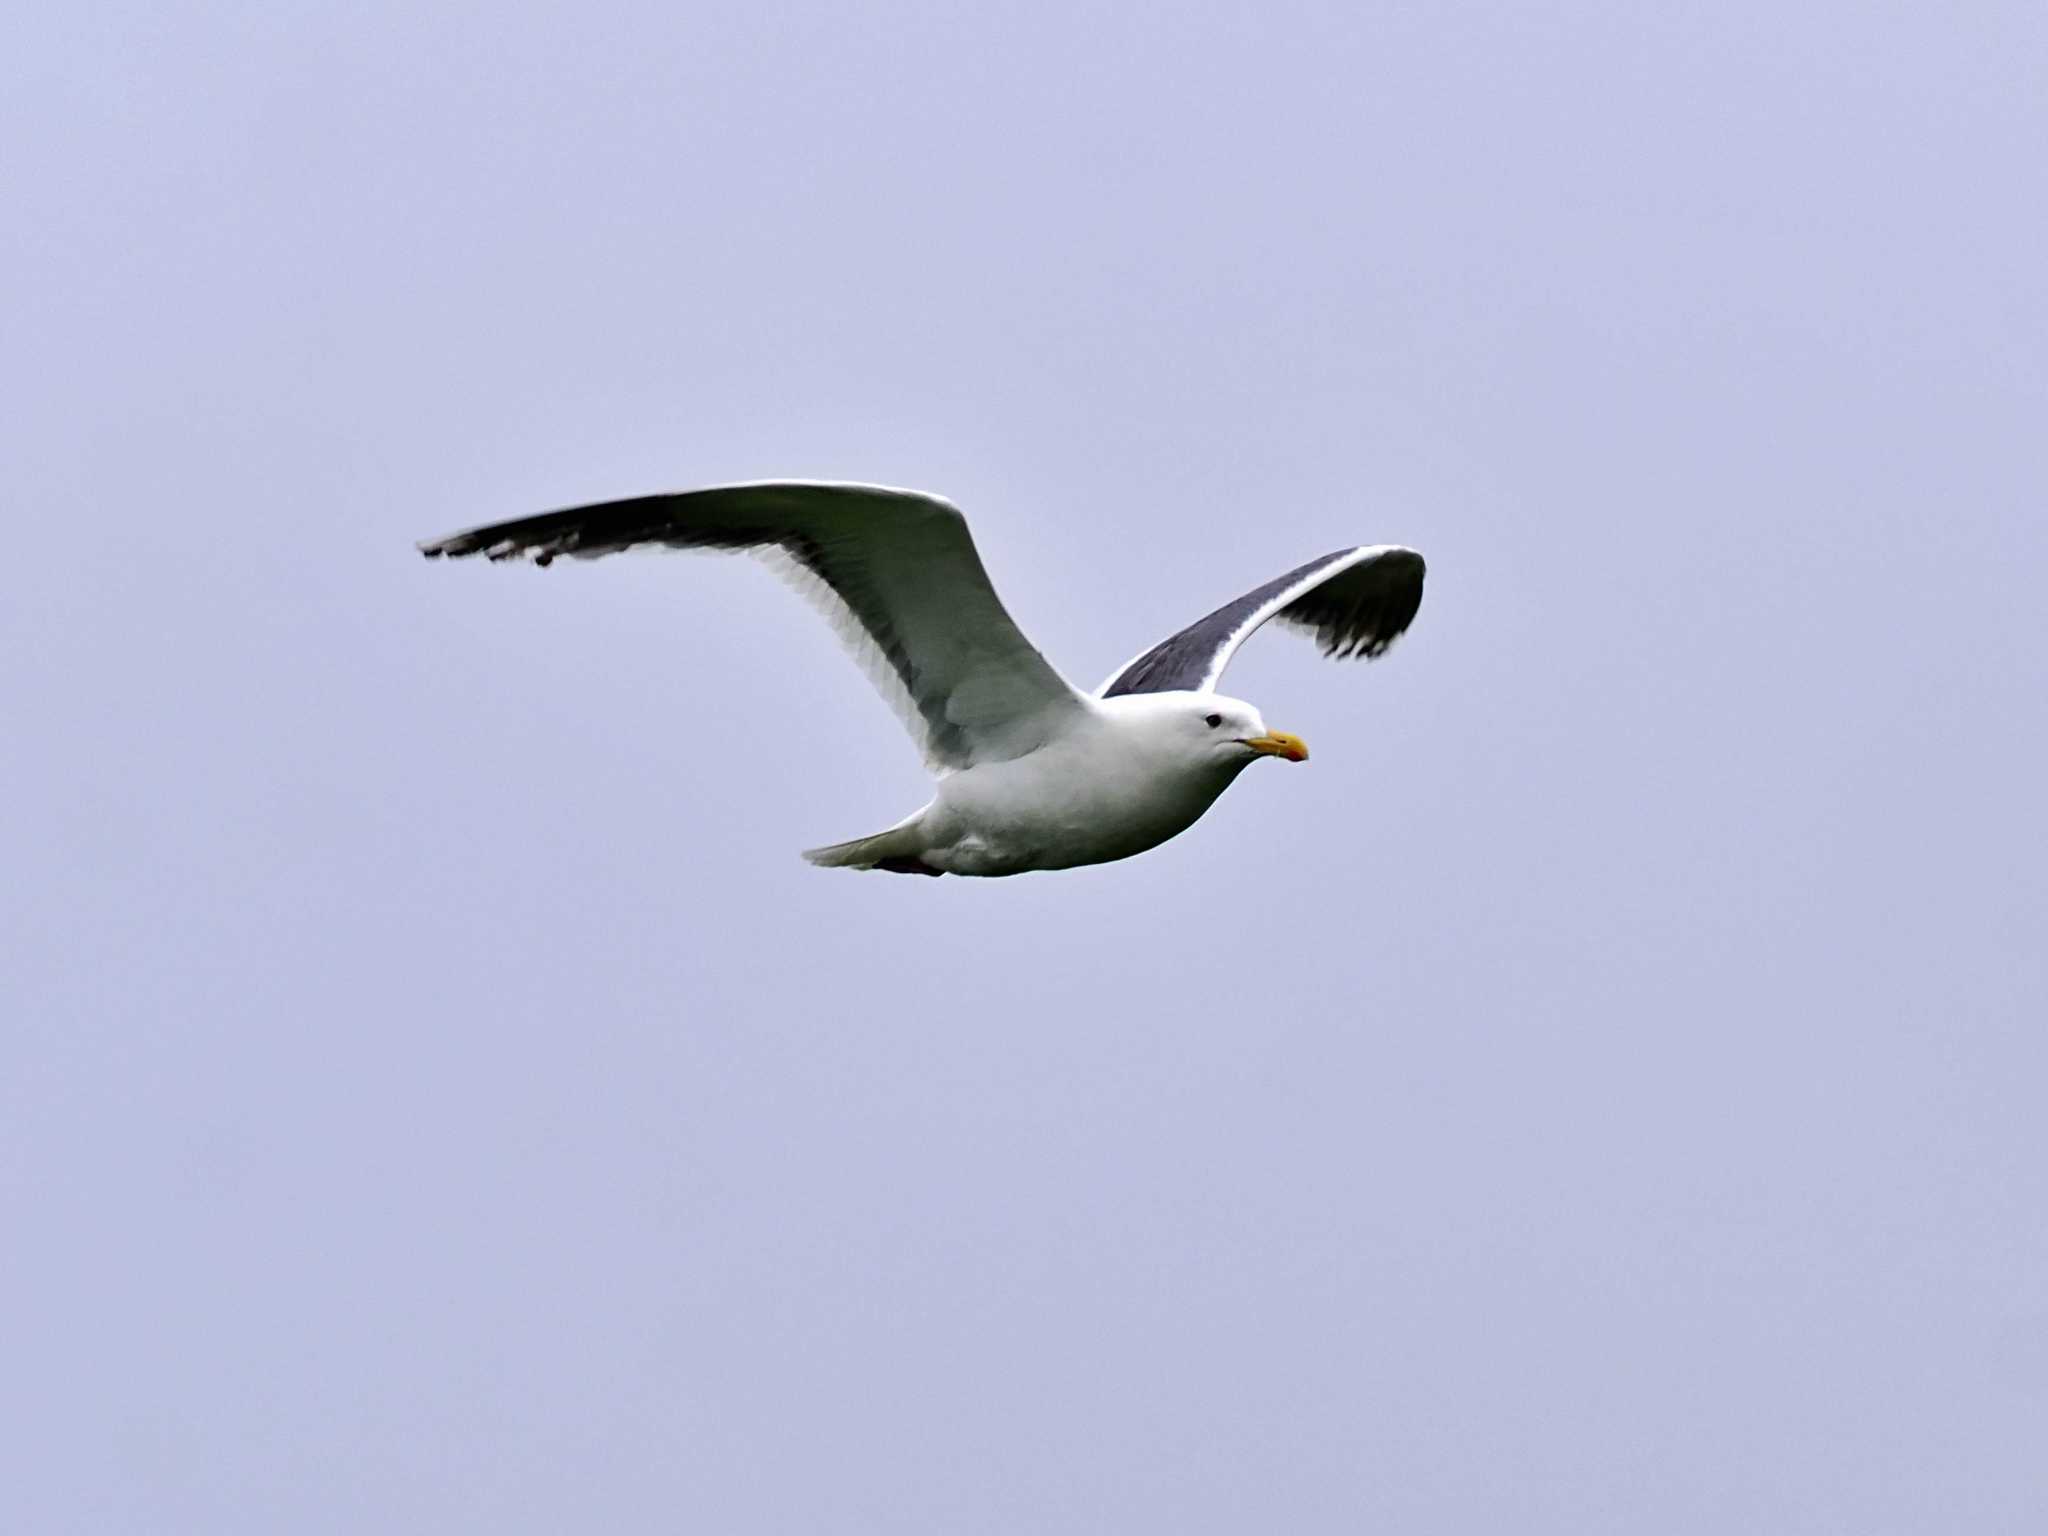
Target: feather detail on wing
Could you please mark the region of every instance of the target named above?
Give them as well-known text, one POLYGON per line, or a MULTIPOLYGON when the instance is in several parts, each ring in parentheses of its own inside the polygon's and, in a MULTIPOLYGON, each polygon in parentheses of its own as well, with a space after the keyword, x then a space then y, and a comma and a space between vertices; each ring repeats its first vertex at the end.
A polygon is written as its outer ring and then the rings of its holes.
POLYGON ((953 769, 1022 756, 1086 712, 1089 706, 1018 630, 991 586, 962 515, 949 502, 916 492, 872 486, 813 482, 762 482, 601 503, 485 526, 418 546, 429 557, 525 558, 544 566, 563 555, 587 559, 638 546, 749 551, 762 556, 820 607, 899 713, 934 769, 953 769))
POLYGON ((1313 634, 1327 656, 1377 658, 1410 626, 1421 600, 1426 565, 1419 553, 1401 546, 1383 545, 1341 550, 1310 562, 1232 601, 1133 659, 1101 687, 1100 698, 1132 693, 1213 690, 1240 644, 1270 618, 1313 634))

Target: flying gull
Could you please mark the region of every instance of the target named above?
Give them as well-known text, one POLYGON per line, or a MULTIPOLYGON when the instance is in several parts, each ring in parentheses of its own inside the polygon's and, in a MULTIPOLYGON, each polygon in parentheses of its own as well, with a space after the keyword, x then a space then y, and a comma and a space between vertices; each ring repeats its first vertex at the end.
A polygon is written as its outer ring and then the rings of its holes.
POLYGON ((427 557, 525 558, 544 567, 560 556, 592 558, 639 546, 753 551, 779 567, 816 601, 901 715, 938 782, 930 803, 882 833, 805 852, 812 864, 930 875, 997 876, 1115 861, 1152 848, 1191 826, 1250 763, 1264 757, 1306 761, 1301 738, 1267 728, 1256 707, 1215 691, 1222 673, 1245 638, 1270 619, 1311 633, 1328 656, 1378 658, 1408 626, 1420 604, 1426 565, 1415 551, 1392 544, 1349 548, 1313 560, 1243 595, 1136 656, 1090 696, 1069 685, 1019 630, 994 592, 960 511, 938 496, 874 485, 765 481, 612 501, 482 527, 419 545, 427 557))

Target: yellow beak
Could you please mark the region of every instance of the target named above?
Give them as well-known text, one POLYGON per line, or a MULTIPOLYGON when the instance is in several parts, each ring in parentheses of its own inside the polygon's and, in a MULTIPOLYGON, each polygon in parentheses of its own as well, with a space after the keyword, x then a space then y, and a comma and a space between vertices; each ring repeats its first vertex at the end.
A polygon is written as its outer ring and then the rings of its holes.
POLYGON ((1274 731, 1261 736, 1240 739, 1243 744, 1260 754, 1278 756, 1292 762, 1306 761, 1309 755, 1306 744, 1298 737, 1289 733, 1274 731))

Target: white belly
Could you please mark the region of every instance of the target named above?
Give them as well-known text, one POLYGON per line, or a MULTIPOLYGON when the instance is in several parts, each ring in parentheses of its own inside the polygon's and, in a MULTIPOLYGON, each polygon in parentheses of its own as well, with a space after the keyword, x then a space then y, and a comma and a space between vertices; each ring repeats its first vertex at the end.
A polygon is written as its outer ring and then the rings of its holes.
POLYGON ((1235 777, 1234 772, 1186 772, 1136 753, 1114 733, 1106 732, 1047 747, 1010 762, 977 765, 944 778, 921 820, 929 843, 921 858, 930 865, 960 875, 996 875, 1064 868, 1119 859, 1147 850, 1185 830, 1201 816, 1235 777))

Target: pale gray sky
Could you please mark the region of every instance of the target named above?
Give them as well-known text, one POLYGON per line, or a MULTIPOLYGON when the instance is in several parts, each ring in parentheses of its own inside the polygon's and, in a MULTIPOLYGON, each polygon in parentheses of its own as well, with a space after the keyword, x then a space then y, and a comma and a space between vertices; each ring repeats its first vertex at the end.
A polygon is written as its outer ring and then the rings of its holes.
POLYGON ((2040 7, 395 5, 85 5, 24 10, 0 68, 10 581, 1 608, 5 1045, 0 1081, 0 1523, 20 1532, 773 1532, 2034 1533, 2048 1527, 2048 984, 2042 951, 2048 521, 2048 21, 2040 7), (1337 668, 1277 633, 1248 646, 1229 681, 1316 757, 1249 773, 1194 833, 1132 863, 982 884, 813 871, 796 849, 875 830, 921 802, 915 754, 820 623, 749 562, 656 557, 547 571, 427 566, 412 539, 580 499, 774 474, 886 479, 957 499, 1017 617, 1081 681, 1252 584, 1347 542, 1412 542, 1433 564, 1419 622, 1383 664, 1337 668))

